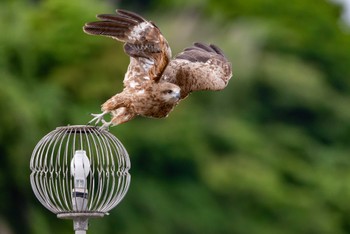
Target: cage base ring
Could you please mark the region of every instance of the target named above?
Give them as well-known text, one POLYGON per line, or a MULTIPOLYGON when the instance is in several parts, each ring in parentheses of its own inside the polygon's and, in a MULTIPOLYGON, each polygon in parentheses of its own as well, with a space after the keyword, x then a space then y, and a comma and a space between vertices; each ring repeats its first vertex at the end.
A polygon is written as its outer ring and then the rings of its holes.
POLYGON ((92 213, 87 212, 81 213, 61 213, 57 214, 57 217, 63 219, 68 219, 85 218, 101 218, 108 214, 109 213, 95 212, 90 212, 92 213))

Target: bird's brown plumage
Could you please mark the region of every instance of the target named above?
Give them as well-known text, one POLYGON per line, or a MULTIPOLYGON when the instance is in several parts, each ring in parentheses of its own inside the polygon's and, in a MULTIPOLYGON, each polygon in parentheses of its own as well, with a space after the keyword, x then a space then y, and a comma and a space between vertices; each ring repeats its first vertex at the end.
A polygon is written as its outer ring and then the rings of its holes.
POLYGON ((100 122, 106 113, 112 113, 112 120, 104 123, 103 127, 107 127, 110 125, 117 125, 128 121, 138 115, 149 117, 160 118, 166 117, 177 104, 182 99, 188 96, 192 91, 205 90, 220 90, 225 88, 232 75, 231 65, 221 50, 216 45, 208 45, 201 43, 196 43, 191 47, 187 48, 173 59, 171 61, 171 50, 167 42, 156 25, 135 13, 123 10, 117 10, 115 14, 102 14, 96 16, 100 21, 88 23, 84 26, 84 32, 94 35, 103 35, 124 42, 124 50, 130 57, 130 63, 124 78, 124 89, 121 93, 117 94, 105 102, 102 106, 103 113, 95 116, 93 121, 100 122))

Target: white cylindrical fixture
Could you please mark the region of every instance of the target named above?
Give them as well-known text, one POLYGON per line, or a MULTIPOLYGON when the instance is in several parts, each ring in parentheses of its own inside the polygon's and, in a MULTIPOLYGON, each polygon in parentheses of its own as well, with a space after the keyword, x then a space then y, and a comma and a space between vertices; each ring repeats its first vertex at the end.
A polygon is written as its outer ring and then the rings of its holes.
POLYGON ((85 150, 76 150, 71 162, 71 174, 74 178, 74 187, 75 189, 82 188, 86 188, 86 180, 89 174, 90 170, 90 162, 85 150))

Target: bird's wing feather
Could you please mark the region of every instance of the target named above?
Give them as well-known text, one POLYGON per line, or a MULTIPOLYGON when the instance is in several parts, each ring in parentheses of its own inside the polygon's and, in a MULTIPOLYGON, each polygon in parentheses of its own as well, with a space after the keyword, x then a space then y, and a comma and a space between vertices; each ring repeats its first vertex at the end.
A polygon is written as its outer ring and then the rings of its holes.
POLYGON ((131 57, 135 59, 131 65, 140 69, 151 79, 158 79, 168 63, 171 56, 171 51, 167 42, 156 25, 150 21, 146 20, 137 14, 129 11, 118 9, 115 14, 101 14, 96 17, 101 21, 87 23, 83 28, 84 32, 88 34, 106 36, 124 42, 124 51, 131 57))
POLYGON ((227 59, 221 49, 214 45, 208 45, 201 43, 194 43, 194 45, 186 49, 175 57, 169 64, 162 76, 161 81, 171 82, 177 85, 181 88, 181 98, 185 98, 191 91, 206 90, 220 90, 226 87, 232 75, 231 63, 227 59))

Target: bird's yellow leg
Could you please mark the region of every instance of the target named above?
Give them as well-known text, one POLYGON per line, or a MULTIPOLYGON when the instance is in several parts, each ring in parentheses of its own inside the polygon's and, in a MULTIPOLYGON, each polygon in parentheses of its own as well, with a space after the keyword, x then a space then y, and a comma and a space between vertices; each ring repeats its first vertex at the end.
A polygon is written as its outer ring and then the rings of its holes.
POLYGON ((103 117, 108 113, 110 112, 107 111, 105 111, 99 114, 90 114, 95 117, 87 123, 90 124, 94 122, 96 126, 99 122, 103 121, 103 117))
POLYGON ((101 120, 103 124, 102 125, 100 128, 102 130, 107 130, 108 131, 110 126, 113 124, 112 121, 110 121, 108 122, 103 119, 101 120))

